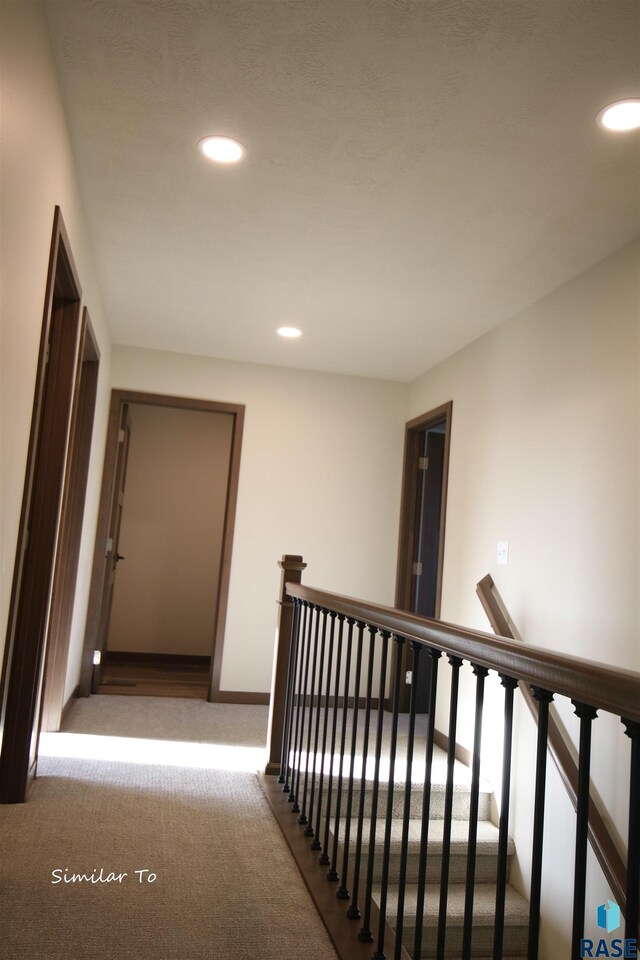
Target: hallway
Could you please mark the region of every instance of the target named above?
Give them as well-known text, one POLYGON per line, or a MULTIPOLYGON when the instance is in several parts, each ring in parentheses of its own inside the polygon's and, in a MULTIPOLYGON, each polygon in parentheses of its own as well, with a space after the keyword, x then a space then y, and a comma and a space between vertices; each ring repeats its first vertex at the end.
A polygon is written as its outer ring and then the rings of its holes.
POLYGON ((26 804, 0 807, 0 939, 4 960, 78 960, 89 956, 117 960, 121 958, 253 960, 299 954, 311 960, 332 960, 336 957, 253 773, 264 760, 267 707, 214 704, 194 700, 111 695, 76 701, 62 733, 42 735, 37 781, 26 804), (92 876, 93 880, 66 882, 74 873, 92 876))

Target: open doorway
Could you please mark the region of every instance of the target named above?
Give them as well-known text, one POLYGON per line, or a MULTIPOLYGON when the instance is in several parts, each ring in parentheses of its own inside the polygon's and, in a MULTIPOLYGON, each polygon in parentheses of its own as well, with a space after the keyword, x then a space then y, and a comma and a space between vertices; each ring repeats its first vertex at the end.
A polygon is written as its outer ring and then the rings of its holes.
MULTIPOLYGON (((396 599, 396 607, 426 617, 440 618, 449 455, 451 433, 452 403, 450 402, 409 422, 406 426, 404 467, 396 599)), ((427 693, 428 685, 426 676, 412 677, 407 662, 405 672, 406 682, 402 690, 401 709, 408 710, 411 681, 419 683, 418 711, 428 711, 427 693)), ((426 658, 423 658, 425 672, 427 668, 426 658)))
POLYGON ((80 693, 144 695, 218 699, 244 407, 235 405, 113 390, 112 403, 80 693))

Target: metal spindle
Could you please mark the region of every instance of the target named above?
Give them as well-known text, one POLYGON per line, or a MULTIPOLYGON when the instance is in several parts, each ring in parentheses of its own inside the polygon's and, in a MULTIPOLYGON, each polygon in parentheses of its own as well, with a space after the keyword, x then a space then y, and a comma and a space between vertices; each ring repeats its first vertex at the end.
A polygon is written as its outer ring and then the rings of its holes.
POLYGON ((502 771, 501 803, 497 865, 493 960, 502 960, 503 952, 505 903, 508 862, 508 834, 511 776, 513 720, 514 692, 519 682, 508 676, 500 674, 501 682, 505 690, 504 701, 504 721, 502 771))
MULTIPOLYGON (((334 647, 336 614, 331 612, 331 622, 326 681, 321 756, 316 815, 315 836, 310 849, 321 850, 322 846, 320 838, 323 799, 324 771, 326 759, 326 752, 331 682, 333 670, 333 655, 334 647)), ((339 629, 341 633, 344 616, 340 614, 337 618, 340 622, 339 629)), ((334 704, 333 712, 334 718, 337 714, 337 704, 334 704)), ((330 758, 330 767, 333 763, 333 753, 330 758)))
POLYGON ((452 668, 448 735, 447 772, 445 791, 443 827, 443 837, 437 943, 437 958, 443 958, 445 949, 448 900, 452 819, 454 790, 455 747, 456 745, 459 686, 459 673, 463 662, 460 658, 451 655, 447 658, 452 668))
POLYGON ((474 665, 473 672, 476 677, 476 692, 474 738, 470 803, 465 904, 463 932, 462 960, 470 960, 471 954, 471 944, 473 928, 473 910, 475 887, 475 878, 479 792, 482 725, 483 715, 484 681, 489 672, 486 668, 474 665))
MULTIPOLYGON (((330 754, 329 775, 327 790, 324 837, 322 851, 319 861, 320 865, 330 865, 331 863, 328 853, 332 802, 333 796, 334 764, 337 730, 339 704, 340 676, 342 661, 343 638, 345 615, 338 615, 339 625, 337 648, 333 708, 330 754)), ((353 620, 349 620, 349 650, 350 646, 353 620)), ((346 694, 343 706, 343 729, 346 715, 346 694)), ((342 769, 343 751, 340 756, 340 778, 342 775, 342 769)))
POLYGON ((639 926, 640 900, 640 818, 638 814, 640 807, 640 723, 622 718, 626 733, 631 740, 629 817, 628 840, 625 933, 625 939, 638 939, 640 935, 639 926))
POLYGON ((413 955, 413 960, 422 960, 422 945, 428 845, 432 776, 433 752, 435 733, 435 714, 438 668, 438 661, 442 652, 429 648, 430 661, 429 678, 429 707, 427 740, 425 758, 425 767, 420 848, 416 905, 416 923, 413 955))
MULTIPOLYGON (((311 823, 312 815, 312 808, 307 816, 307 808, 308 784, 313 729, 318 654, 318 641, 320 625, 320 613, 322 617, 322 645, 321 670, 324 657, 324 649, 326 633, 327 610, 318 607, 314 637, 313 661, 309 705, 309 722, 307 740, 306 760, 302 810, 298 822, 306 827, 304 836, 313 836, 313 831, 311 823)), ((315 746, 313 754, 313 773, 311 799, 311 809, 313 802, 313 786, 315 782, 315 771, 317 751, 318 727, 316 722, 315 735, 315 746)), ((319 718, 320 698, 318 694, 318 706, 317 715, 319 718)))
POLYGON ((363 925, 359 933, 360 942, 373 942, 373 935, 370 927, 375 853, 379 788, 379 777, 381 757, 384 719, 384 703, 386 687, 386 679, 388 644, 391 634, 387 631, 381 631, 382 639, 382 650, 381 654, 379 692, 377 712, 376 736, 374 768, 371 802, 369 844, 367 866, 367 876, 365 900, 365 909, 363 925))
POLYGON ((295 682, 295 666, 299 641, 299 614, 300 600, 293 599, 293 618, 288 663, 286 692, 280 773, 278 780, 283 786, 283 792, 289 792, 288 776, 289 758, 289 741, 291 729, 291 723, 293 708, 293 698, 295 682))
POLYGON ((532 687, 533 694, 539 705, 534 812, 529 923, 528 946, 528 960, 537 960, 538 955, 540 916, 541 886, 546 778, 549 705, 553 698, 553 693, 538 687, 532 687))
MULTIPOLYGON (((304 804, 301 809, 298 801, 300 797, 300 781, 302 773, 302 752, 304 744, 305 729, 307 718, 310 726, 311 719, 308 715, 308 691, 309 669, 311 661, 311 646, 317 647, 313 640, 314 626, 314 618, 316 639, 320 613, 320 608, 311 603, 308 628, 308 632, 304 684, 302 703, 301 732, 299 748, 298 768, 296 790, 296 801, 291 812, 300 812, 300 817, 304 817, 304 804)), ((308 770, 308 748, 305 757, 305 766, 308 770)), ((305 771, 304 785, 306 794, 306 775, 305 771)), ((301 821, 299 817, 299 822, 307 822, 301 821)))
POLYGON ((594 707, 573 700, 575 711, 580 720, 580 737, 576 821, 576 835, 572 937, 572 956, 580 956, 580 941, 584 935, 584 921, 585 913, 589 804, 591 743, 592 721, 598 716, 594 707))
POLYGON ((293 804, 292 813, 299 813, 300 809, 298 802, 303 734, 305 712, 306 690, 311 637, 311 624, 313 613, 313 606, 306 601, 302 601, 304 605, 303 624, 303 637, 298 680, 296 727, 294 741, 294 748, 291 783, 291 790, 288 800, 293 804), (306 643, 304 637, 306 631, 306 643))
MULTIPOLYGON (((348 900, 350 895, 347 885, 353 795, 355 760, 357 745, 357 736, 363 645, 363 639, 365 624, 358 621, 358 633, 353 705, 351 749, 344 836, 343 863, 340 885, 336 894, 337 898, 343 900, 348 900)), ((334 833, 333 858, 333 869, 335 869, 338 861, 338 851, 341 801, 339 799, 336 806, 336 815, 334 833)), ((343 722, 342 748, 344 754, 345 736, 345 728, 343 722)), ((342 763, 340 769, 340 797, 342 788, 342 763)), ((345 697, 348 703, 348 695, 349 687, 346 681, 345 692, 345 697)), ((328 875, 329 879, 333 879, 331 869, 328 875)))
MULTIPOLYGON (((386 960, 384 947, 387 901, 387 892, 389 873, 391 838, 393 815, 394 786, 395 764, 397 748, 398 722, 402 668, 402 651, 405 641, 403 637, 394 637, 395 651, 395 662, 393 682, 392 717, 391 742, 390 746, 387 805, 383 852, 383 856, 377 948, 373 956, 373 960, 386 960)), ((382 714, 382 705, 379 710, 382 714)))
MULTIPOLYGON (((403 816, 398 887, 398 899, 395 929, 394 960, 401 960, 403 949, 403 932, 406 879, 407 871, 409 828, 411 809, 412 775, 418 690, 418 683, 414 681, 411 685, 409 711, 409 719, 404 792, 403 816)), ((412 679, 417 678, 419 674, 421 647, 417 642, 411 642, 412 662, 411 667, 412 679)))
MULTIPOLYGON (((365 709, 365 719, 363 735, 362 761, 356 842, 354 858, 353 888, 352 901, 347 911, 348 919, 360 919, 360 912, 358 904, 364 816, 366 785, 366 769, 368 754, 374 662, 377 629, 369 625, 370 638, 368 660, 365 709)), ((346 882, 346 866, 343 870, 343 882, 346 882)), ((345 860, 348 855, 348 845, 345 843, 345 860)))

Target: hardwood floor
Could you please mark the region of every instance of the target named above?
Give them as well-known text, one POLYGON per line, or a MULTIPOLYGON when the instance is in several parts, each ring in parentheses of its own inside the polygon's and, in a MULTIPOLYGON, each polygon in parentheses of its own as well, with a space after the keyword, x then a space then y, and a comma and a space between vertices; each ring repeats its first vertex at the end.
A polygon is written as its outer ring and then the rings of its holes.
POLYGON ((116 654, 107 654, 102 669, 102 678, 98 690, 99 694, 110 694, 140 696, 159 696, 201 699, 206 700, 208 690, 210 665, 208 658, 180 658, 147 657, 143 659, 137 659, 130 657, 120 657, 116 654))

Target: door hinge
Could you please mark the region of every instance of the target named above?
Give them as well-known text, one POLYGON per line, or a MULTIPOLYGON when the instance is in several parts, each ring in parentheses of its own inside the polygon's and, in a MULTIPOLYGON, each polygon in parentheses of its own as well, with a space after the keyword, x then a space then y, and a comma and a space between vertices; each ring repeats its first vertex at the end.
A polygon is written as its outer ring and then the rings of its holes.
POLYGON ((428 466, 429 460, 427 456, 421 456, 418 461, 418 468, 420 471, 424 471, 428 470, 428 466))
POLYGON ((50 341, 47 341, 45 349, 44 359, 44 363, 47 364, 49 361, 50 357, 51 345, 50 341))
POLYGON ((423 571, 423 567, 422 563, 418 561, 413 563, 412 568, 412 574, 416 576, 421 576, 423 571))
POLYGON ((125 431, 126 430, 122 429, 119 431, 118 438, 118 442, 119 444, 124 443, 125 439, 125 431))

